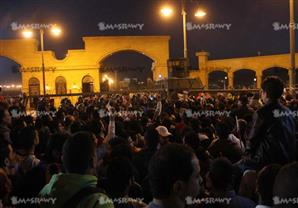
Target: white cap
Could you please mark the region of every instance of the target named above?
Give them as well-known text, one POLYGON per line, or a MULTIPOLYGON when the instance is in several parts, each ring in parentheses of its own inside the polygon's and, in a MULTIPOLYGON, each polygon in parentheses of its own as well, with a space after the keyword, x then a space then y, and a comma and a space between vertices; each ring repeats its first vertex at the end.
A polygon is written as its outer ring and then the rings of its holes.
POLYGON ((160 136, 165 137, 172 135, 165 126, 158 126, 156 129, 158 132, 160 136))

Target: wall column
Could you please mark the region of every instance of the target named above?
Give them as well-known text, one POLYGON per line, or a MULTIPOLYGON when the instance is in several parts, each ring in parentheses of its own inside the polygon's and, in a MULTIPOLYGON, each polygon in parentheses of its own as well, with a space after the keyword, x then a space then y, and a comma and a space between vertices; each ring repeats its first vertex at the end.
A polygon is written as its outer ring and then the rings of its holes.
POLYGON ((260 70, 256 71, 256 76, 255 74, 256 78, 256 85, 257 89, 260 89, 261 88, 262 78, 262 72, 263 71, 260 70))
POLYGON ((232 72, 228 72, 227 77, 228 75, 228 89, 233 89, 234 85, 234 73, 232 72))

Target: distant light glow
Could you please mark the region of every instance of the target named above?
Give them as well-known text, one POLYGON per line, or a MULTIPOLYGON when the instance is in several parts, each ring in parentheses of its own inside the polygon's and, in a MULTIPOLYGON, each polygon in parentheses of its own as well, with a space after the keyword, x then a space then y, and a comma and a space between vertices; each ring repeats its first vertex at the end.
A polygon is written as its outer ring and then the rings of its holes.
POLYGON ((167 6, 166 6, 162 8, 161 11, 162 15, 166 17, 168 17, 172 15, 173 11, 173 9, 171 7, 167 6))
POLYGON ((197 13, 196 11, 195 16, 200 18, 206 16, 207 13, 205 11, 201 10, 197 10, 197 13))
POLYGON ((28 39, 33 37, 33 32, 30 30, 24 30, 22 33, 24 38, 28 39))
POLYGON ((52 29, 51 27, 51 33, 55 36, 60 36, 62 32, 61 28, 60 28, 56 26, 55 25, 52 29))

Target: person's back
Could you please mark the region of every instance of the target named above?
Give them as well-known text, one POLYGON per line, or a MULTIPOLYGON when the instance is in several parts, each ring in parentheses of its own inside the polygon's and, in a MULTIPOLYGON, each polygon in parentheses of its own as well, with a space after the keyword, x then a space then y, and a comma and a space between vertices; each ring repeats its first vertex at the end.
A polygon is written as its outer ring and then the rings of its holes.
POLYGON ((113 204, 109 198, 96 189, 97 181, 97 177, 95 176, 97 159, 95 149, 95 141, 90 133, 83 132, 78 132, 69 139, 66 142, 63 148, 63 158, 62 160, 66 173, 62 173, 54 175, 46 186, 40 191, 40 198, 46 198, 51 199, 53 203, 43 203, 41 207, 52 207, 56 208, 65 207, 80 207, 84 208, 99 207, 113 207, 113 204))
POLYGON ((279 100, 283 92, 284 87, 282 81, 274 77, 268 77, 262 84, 262 99, 266 104, 255 113, 250 134, 249 135, 247 151, 252 160, 259 166, 262 167, 272 163, 285 164, 294 160, 296 152, 295 129, 295 122, 293 117, 291 111, 280 103, 279 100))

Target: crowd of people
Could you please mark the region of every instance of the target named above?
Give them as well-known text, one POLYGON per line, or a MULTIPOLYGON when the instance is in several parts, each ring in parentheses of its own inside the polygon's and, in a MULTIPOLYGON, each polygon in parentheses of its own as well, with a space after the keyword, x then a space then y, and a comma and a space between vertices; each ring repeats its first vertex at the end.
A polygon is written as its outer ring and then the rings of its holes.
POLYGON ((296 136, 298 101, 295 94, 284 89, 282 81, 276 77, 268 77, 263 82, 259 93, 244 92, 236 94, 219 93, 215 95, 204 93, 193 95, 186 92, 168 95, 163 93, 141 93, 130 95, 111 94, 82 97, 75 103, 66 98, 62 100, 60 107, 55 107, 52 99, 44 98, 37 104, 34 115, 28 114, 20 102, 4 99, 0 104, 0 207, 71 207, 98 208, 104 207, 133 208, 141 207, 156 208, 181 208, 186 207, 239 208, 298 207, 298 172, 296 136))

